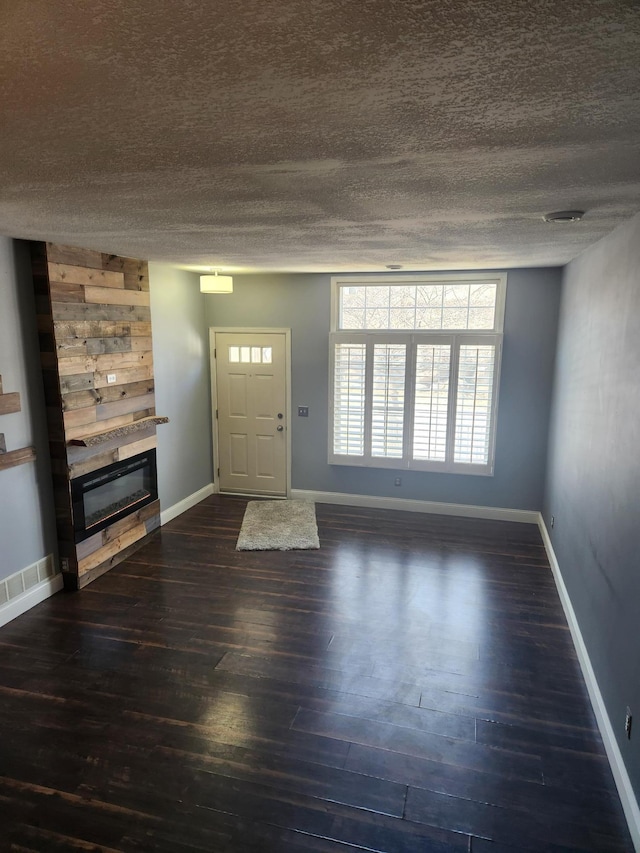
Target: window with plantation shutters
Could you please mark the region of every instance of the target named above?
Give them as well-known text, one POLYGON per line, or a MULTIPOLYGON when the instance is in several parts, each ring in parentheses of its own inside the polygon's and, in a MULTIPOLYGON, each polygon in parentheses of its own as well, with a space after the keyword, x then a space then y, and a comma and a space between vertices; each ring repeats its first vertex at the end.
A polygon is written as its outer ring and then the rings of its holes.
POLYGON ((505 275, 481 274, 461 276, 447 274, 438 276, 386 276, 382 279, 354 276, 333 278, 333 331, 330 338, 331 424, 329 443, 329 462, 339 464, 483 474, 493 473, 497 398, 506 280, 505 275))
POLYGON ((405 406, 404 395, 406 358, 406 344, 388 344, 374 343, 373 348, 373 362, 371 436, 371 448, 372 456, 382 458, 403 458, 404 411, 405 406))
POLYGON ((333 425, 334 453, 338 455, 353 456, 362 456, 364 452, 365 375, 365 366, 366 348, 365 344, 351 343, 337 343, 334 352, 334 414, 333 425))
POLYGON ((460 348, 458 370, 458 386, 456 398, 456 418, 454 448, 454 462, 470 464, 486 464, 489 456, 495 352, 495 346, 489 344, 463 345, 460 348))
POLYGON ((430 344, 416 344, 415 395, 413 415, 413 456, 414 460, 444 462, 446 458, 448 423, 449 379, 451 360, 451 343, 434 343, 430 344))

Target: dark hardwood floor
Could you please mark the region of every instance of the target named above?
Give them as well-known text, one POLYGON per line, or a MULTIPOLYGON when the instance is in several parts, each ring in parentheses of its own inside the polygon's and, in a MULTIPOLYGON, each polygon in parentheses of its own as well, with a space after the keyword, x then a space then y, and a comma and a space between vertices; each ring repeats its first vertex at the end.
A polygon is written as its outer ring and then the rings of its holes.
POLYGON ((59 594, 0 630, 0 849, 20 851, 166 851, 170 853, 353 851, 482 853, 588 851, 611 853, 633 850, 538 530, 530 525, 317 505, 320 551, 240 553, 234 550, 246 500, 212 497, 164 527, 141 551, 79 593, 59 594))

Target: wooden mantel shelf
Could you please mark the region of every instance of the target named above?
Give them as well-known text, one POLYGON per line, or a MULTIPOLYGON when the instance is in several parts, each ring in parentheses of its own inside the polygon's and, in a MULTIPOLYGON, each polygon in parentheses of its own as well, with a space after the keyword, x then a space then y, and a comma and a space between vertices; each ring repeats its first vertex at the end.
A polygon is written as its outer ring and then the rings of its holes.
POLYGON ((18 392, 5 393, 3 390, 2 377, 0 374, 0 415, 16 413, 21 411, 20 396, 18 392))
POLYGON ((68 443, 75 446, 90 447, 99 445, 112 439, 128 435, 145 429, 150 426, 168 423, 169 417, 153 416, 148 416, 137 420, 125 425, 103 432, 81 438, 72 439, 68 443))
POLYGON ((7 452, 3 450, 4 444, 4 436, 0 434, 0 470, 7 469, 13 467, 35 460, 36 456, 35 447, 27 447, 7 452))

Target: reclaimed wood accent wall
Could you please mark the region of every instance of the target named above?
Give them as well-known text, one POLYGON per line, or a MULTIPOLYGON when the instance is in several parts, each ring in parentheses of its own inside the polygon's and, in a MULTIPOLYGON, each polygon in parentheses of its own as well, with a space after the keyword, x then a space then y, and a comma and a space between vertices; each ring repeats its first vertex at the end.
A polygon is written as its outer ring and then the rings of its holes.
POLYGON ((48 423, 61 562, 66 588, 81 588, 126 557, 160 524, 160 509, 158 500, 76 545, 74 539, 71 493, 72 479, 156 447, 156 425, 148 269, 147 262, 43 242, 33 242, 31 252, 48 423), (85 447, 83 439, 96 438, 85 447))

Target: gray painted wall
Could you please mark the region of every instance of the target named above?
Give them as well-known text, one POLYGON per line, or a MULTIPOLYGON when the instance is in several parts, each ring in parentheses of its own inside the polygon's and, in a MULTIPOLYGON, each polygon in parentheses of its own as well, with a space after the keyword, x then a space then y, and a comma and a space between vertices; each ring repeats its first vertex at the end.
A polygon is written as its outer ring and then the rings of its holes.
POLYGON ((640 724, 640 645, 638 634, 640 604, 640 215, 583 253, 566 268, 564 277, 544 516, 593 667, 636 794, 640 798, 640 725, 636 725, 631 742, 624 735, 625 708, 628 704, 640 724), (550 529, 550 515, 555 515, 555 529, 550 529))
POLYGON ((234 276, 234 294, 205 296, 209 326, 232 327, 287 327, 292 329, 292 484, 293 488, 536 510, 542 507, 547 440, 561 276, 560 269, 526 269, 508 271, 504 345, 500 393, 495 475, 488 477, 402 471, 402 487, 393 486, 396 471, 338 466, 327 464, 328 358, 328 339, 330 319, 330 275, 300 274, 234 276), (311 407, 308 420, 294 416, 299 404, 311 407))
POLYGON ((168 265, 149 263, 156 403, 156 414, 170 416, 169 424, 157 427, 158 447, 157 453, 159 490, 162 511, 168 509, 212 482, 212 446, 208 342, 208 329, 205 312, 204 297, 199 290, 198 277, 191 273, 174 269, 168 265))
POLYGON ((0 368, 5 392, 18 391, 21 395, 21 412, 0 416, 0 432, 5 434, 8 451, 35 444, 37 455, 36 463, 28 463, 0 472, 0 579, 23 569, 56 550, 55 516, 53 502, 43 387, 40 370, 35 308, 27 244, 0 237, 0 368))

